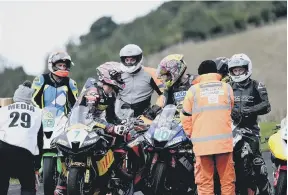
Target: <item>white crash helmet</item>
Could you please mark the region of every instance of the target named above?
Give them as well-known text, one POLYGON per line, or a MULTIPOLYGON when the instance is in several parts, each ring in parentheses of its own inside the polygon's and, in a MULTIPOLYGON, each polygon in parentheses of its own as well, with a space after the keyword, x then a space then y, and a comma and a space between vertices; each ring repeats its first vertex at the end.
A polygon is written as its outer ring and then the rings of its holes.
POLYGON ((67 52, 61 51, 57 52, 55 52, 51 53, 48 59, 48 69, 51 73, 56 75, 60 77, 66 77, 70 74, 69 73, 71 66, 74 66, 74 64, 71 59, 70 55, 67 52), (58 69, 55 65, 59 62, 64 62, 66 64, 67 68, 67 70, 62 70, 58 69))
POLYGON ((242 54, 235 54, 229 59, 228 63, 228 67, 229 75, 234 82, 241 82, 249 78, 252 74, 252 63, 249 57, 245 54, 241 53, 242 54), (246 68, 247 71, 244 74, 240 75, 237 76, 233 74, 233 73, 232 69, 237 67, 242 67, 246 68))
POLYGON ((121 64, 121 68, 123 72, 132 73, 138 70, 142 65, 143 58, 142 49, 138 46, 134 44, 129 44, 125 46, 120 50, 119 56, 120 55, 121 64), (126 63, 126 58, 129 58, 127 57, 131 58, 131 57, 135 59, 135 62, 133 63, 126 63))

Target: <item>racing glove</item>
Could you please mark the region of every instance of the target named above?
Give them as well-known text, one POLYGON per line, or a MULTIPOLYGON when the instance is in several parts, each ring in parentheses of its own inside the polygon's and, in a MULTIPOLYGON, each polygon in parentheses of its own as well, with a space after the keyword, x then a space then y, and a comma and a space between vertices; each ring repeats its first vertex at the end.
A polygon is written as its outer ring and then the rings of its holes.
POLYGON ((123 121, 122 119, 120 124, 124 125, 128 123, 128 120, 127 119, 123 119, 123 121))
POLYGON ((242 117, 241 114, 238 109, 233 109, 231 113, 231 117, 235 124, 236 123, 237 124, 241 122, 242 117))
POLYGON ((242 108, 242 109, 241 113, 243 117, 247 117, 251 116, 251 109, 247 107, 246 107, 242 108))
POLYGON ((122 136, 126 133, 127 133, 129 129, 128 128, 127 126, 123 125, 118 125, 114 126, 114 133, 118 134, 118 135, 122 136))

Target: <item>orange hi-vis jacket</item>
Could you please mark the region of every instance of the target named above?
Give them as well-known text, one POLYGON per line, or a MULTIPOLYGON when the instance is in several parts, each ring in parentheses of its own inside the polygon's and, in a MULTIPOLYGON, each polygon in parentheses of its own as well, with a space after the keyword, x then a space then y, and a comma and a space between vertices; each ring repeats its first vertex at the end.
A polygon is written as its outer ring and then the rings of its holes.
POLYGON ((190 136, 193 146, 193 150, 196 156, 208 155, 225 153, 233 151, 232 120, 230 115, 233 107, 234 101, 233 91, 230 85, 221 81, 221 75, 214 73, 210 73, 208 74, 204 74, 198 77, 195 82, 196 84, 190 87, 185 97, 183 104, 183 109, 181 115, 181 121, 184 129, 187 135, 190 136))

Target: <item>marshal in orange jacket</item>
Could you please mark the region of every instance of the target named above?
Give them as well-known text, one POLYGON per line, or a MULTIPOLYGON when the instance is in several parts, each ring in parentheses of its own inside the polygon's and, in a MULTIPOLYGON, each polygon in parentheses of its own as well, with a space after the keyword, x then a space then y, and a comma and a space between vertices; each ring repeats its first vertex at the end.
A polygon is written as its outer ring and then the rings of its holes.
POLYGON ((204 74, 198 77, 195 81, 195 85, 191 86, 187 93, 183 103, 183 109, 181 115, 181 121, 186 134, 190 137, 193 144, 193 149, 196 156, 199 156, 225 153, 233 151, 233 144, 232 129, 231 125, 232 121, 231 116, 231 111, 233 107, 234 101, 233 91, 230 85, 221 81, 221 75, 214 73, 207 74, 204 74))

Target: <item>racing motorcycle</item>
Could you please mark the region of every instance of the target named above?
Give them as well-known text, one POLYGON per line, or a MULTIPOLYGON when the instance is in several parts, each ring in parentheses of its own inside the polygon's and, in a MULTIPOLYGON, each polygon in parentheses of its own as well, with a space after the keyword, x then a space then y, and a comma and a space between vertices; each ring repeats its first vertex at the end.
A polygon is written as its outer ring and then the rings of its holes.
POLYGON ((257 141, 252 138, 253 134, 252 130, 251 130, 247 128, 239 128, 236 126, 233 130, 233 158, 235 163, 236 183, 235 182, 236 190, 236 194, 242 195, 246 195, 256 194, 257 189, 256 185, 256 181, 255 174, 253 167, 253 157, 254 155, 250 146, 247 140, 251 139, 253 141, 257 141))
POLYGON ((128 143, 128 147, 132 148, 144 146, 142 147, 147 156, 146 159, 146 165, 135 177, 134 183, 136 183, 140 180, 144 180, 145 186, 143 190, 145 194, 177 194, 197 194, 196 186, 194 182, 194 166, 193 168, 194 157, 190 140, 186 135, 179 121, 174 120, 174 117, 177 111, 177 107, 171 104, 165 106, 160 114, 155 119, 150 126, 147 132, 128 143), (145 187, 149 189, 146 193, 145 187))
POLYGON ((43 113, 42 122, 44 135, 43 154, 41 163, 41 167, 39 172, 42 176, 43 180, 44 195, 50 195, 54 193, 54 190, 57 184, 58 175, 61 173, 61 160, 57 156, 57 149, 50 146, 53 139, 59 135, 64 131, 64 127, 67 121, 67 117, 65 116, 63 111, 53 106, 43 108, 43 113))
POLYGON ((273 129, 278 131, 270 137, 268 141, 268 145, 271 152, 271 160, 273 164, 274 172, 273 170, 274 181, 273 183, 275 191, 275 195, 282 195, 287 194, 287 126, 286 122, 286 118, 281 121, 281 125, 277 125, 275 129, 273 129))
MULTIPOLYGON (((93 86, 94 79, 92 80, 89 78, 86 82, 81 93, 70 114, 67 125, 65 127, 65 131, 55 139, 53 143, 64 157, 67 170, 66 177, 67 175, 67 192, 69 195, 90 194, 96 193, 105 194, 111 192, 115 194, 125 193, 117 185, 115 173, 117 170, 119 162, 116 162, 115 153, 114 153, 116 142, 115 137, 106 134, 103 129, 99 123, 95 122, 93 114, 92 114, 89 106, 83 100, 83 96, 89 88, 89 86, 93 86)), ((128 118, 133 116, 134 112, 126 114, 128 118)), ((126 121, 132 124, 132 121, 128 120, 126 121)), ((128 132, 126 138, 129 139, 128 132)), ((126 193, 130 193, 129 189, 126 193)))
POLYGON ((115 177, 111 178, 115 182, 113 186, 118 186, 119 189, 124 189, 127 194, 134 191, 134 186, 131 184, 135 175, 145 164, 145 155, 143 150, 137 146, 132 148, 128 147, 128 143, 135 139, 139 136, 144 134, 147 130, 149 126, 139 117, 135 118, 134 116, 134 112, 131 108, 129 104, 124 104, 121 106, 122 118, 129 130, 122 136, 116 136, 114 147, 114 154, 118 156, 118 162, 116 162, 115 177))
POLYGON ((104 130, 100 128, 94 128, 95 124, 93 118, 89 113, 89 107, 80 105, 78 101, 73 108, 64 132, 55 139, 55 145, 65 158, 65 163, 67 167, 67 192, 69 195, 92 194, 95 192, 104 191, 108 190, 107 185, 111 176, 112 165, 115 159, 111 146, 113 142, 113 137, 104 133, 104 130))
MULTIPOLYGON (((232 123, 233 143, 233 159, 235 163, 236 182, 235 185, 236 195, 252 195, 256 194, 257 189, 256 185, 256 181, 255 174, 253 167, 253 153, 251 148, 247 141, 247 140, 251 139, 254 141, 251 137, 253 133, 250 129, 246 128, 239 128, 238 124, 232 123)), ((214 190, 216 195, 221 195, 221 186, 218 174, 216 173, 214 176, 214 190)))

